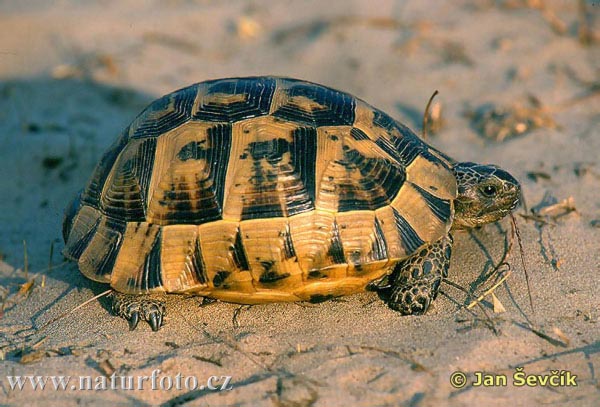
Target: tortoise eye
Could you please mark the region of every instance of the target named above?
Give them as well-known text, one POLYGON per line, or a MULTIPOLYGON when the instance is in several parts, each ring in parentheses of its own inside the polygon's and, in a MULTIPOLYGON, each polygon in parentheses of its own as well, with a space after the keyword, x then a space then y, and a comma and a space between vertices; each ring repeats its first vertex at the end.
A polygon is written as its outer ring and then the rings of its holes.
POLYGON ((487 197, 493 197, 497 194, 497 190, 496 186, 492 185, 485 185, 480 189, 483 195, 487 197))

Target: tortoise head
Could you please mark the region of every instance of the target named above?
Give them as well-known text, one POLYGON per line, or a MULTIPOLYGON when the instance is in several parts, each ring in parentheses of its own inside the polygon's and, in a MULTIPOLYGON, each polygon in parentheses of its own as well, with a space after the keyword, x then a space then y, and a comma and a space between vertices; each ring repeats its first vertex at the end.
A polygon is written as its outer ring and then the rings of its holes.
POLYGON ((455 163, 453 170, 457 180, 458 194, 455 203, 455 216, 453 228, 458 229, 467 229, 498 221, 507 215, 518 206, 521 200, 521 188, 519 182, 509 173, 494 165, 485 165, 468 162, 455 163))

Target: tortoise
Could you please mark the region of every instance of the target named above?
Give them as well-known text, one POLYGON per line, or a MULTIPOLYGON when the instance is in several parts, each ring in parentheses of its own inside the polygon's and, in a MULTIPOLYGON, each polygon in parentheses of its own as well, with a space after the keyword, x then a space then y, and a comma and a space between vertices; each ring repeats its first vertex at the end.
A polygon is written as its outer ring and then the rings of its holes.
POLYGON ((128 320, 131 331, 144 319, 155 332, 164 322, 166 293, 192 294, 211 299, 244 304, 290 301, 318 302, 366 290, 375 291, 393 309, 405 315, 424 314, 437 295, 442 278, 447 277, 453 242, 451 230, 472 228, 502 219, 520 203, 520 185, 512 175, 496 166, 456 161, 425 143, 407 127, 358 98, 319 84, 283 77, 246 77, 209 80, 175 91, 152 102, 122 133, 101 159, 85 187, 66 209, 63 225, 64 256, 76 262, 85 277, 111 285, 112 312, 128 320))

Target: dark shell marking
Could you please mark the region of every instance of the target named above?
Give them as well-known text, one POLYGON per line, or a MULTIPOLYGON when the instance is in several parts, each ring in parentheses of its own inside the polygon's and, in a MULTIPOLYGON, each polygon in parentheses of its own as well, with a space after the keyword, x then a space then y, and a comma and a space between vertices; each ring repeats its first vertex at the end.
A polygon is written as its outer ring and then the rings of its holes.
POLYGON ((65 256, 78 261, 81 271, 89 278, 111 284, 113 288, 124 293, 169 292, 190 292, 243 303, 305 299, 317 301, 361 290, 370 281, 381 276, 420 248, 446 235, 452 222, 456 183, 447 158, 425 144, 413 132, 380 111, 351 95, 319 85, 289 78, 257 77, 215 80, 196 84, 162 97, 146 108, 105 153, 80 197, 73 204, 65 220, 65 256))

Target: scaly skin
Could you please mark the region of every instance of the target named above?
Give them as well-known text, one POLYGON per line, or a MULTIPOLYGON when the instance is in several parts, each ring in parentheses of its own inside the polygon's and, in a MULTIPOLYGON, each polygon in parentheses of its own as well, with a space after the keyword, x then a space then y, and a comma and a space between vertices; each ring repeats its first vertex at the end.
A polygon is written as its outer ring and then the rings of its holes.
POLYGON ((398 263, 390 275, 372 283, 367 289, 379 292, 387 303, 389 307, 405 315, 417 315, 424 314, 437 295, 442 278, 447 278, 450 261, 453 239, 449 233, 447 236, 426 246, 412 256, 398 263))

